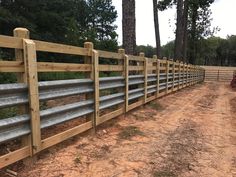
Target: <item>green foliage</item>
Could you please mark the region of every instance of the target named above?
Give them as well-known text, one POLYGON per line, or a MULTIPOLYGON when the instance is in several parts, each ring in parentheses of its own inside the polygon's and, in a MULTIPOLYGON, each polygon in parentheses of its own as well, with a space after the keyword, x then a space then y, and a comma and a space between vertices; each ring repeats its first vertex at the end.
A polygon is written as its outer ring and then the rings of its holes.
MULTIPOLYGON (((12 36, 13 30, 17 27, 22 27, 27 28, 30 32, 30 38, 34 39, 67 44, 79 46, 83 46, 83 43, 87 41, 93 42, 96 49, 111 51, 117 51, 118 47, 117 38, 117 34, 115 31, 117 27, 114 23, 117 17, 117 12, 112 4, 112 0, 39 0, 18 0, 14 1, 8 0, 0 0, 0 34, 8 35, 12 36)), ((42 52, 37 52, 37 61, 44 61, 77 63, 81 63, 83 61, 83 57, 77 56, 62 55, 42 52)), ((51 74, 45 73, 39 75, 39 80, 43 80, 50 79, 48 80, 71 78, 80 78, 82 74, 74 73, 57 73, 51 74)), ((14 76, 7 74, 0 74, 0 83, 14 82, 15 80, 14 76)), ((0 50, 0 55, 1 59, 10 58, 14 58, 14 51, 9 51, 5 50, 0 50)))
POLYGON ((174 44, 175 46, 174 41, 171 41, 166 44, 167 45, 162 46, 161 50, 163 51, 161 52, 163 56, 169 58, 169 59, 173 59, 174 55, 174 44))
POLYGON ((154 54, 155 56, 156 51, 157 50, 153 47, 149 45, 145 46, 144 45, 140 45, 139 47, 138 45, 136 49, 137 53, 144 52, 146 57, 152 58, 153 56, 154 54))

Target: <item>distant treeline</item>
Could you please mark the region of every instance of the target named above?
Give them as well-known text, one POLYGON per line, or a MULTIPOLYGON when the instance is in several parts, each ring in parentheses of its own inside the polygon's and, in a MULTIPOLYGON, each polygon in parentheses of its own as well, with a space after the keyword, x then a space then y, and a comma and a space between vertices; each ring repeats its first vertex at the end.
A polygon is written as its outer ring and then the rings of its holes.
MULTIPOLYGON (((206 39, 202 39, 197 43, 196 58, 196 64, 201 65, 207 65, 228 66, 236 66, 236 35, 230 35, 232 36, 228 36, 225 40, 219 37, 210 37, 206 39)), ((174 41, 170 41, 172 42, 169 42, 165 45, 161 47, 162 53, 162 55, 170 59, 174 58, 174 41)), ((146 56, 151 57, 155 54, 155 48, 149 45, 147 46, 142 46, 142 45, 137 47, 138 52, 139 51, 144 51, 146 55, 146 56)))

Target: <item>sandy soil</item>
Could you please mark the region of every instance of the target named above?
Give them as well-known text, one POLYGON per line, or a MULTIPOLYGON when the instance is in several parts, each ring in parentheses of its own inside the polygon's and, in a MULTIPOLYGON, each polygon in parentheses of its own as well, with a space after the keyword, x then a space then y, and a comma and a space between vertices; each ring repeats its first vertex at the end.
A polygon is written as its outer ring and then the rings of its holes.
POLYGON ((232 90, 224 84, 212 83, 193 86, 185 89, 153 102, 143 108, 136 109, 128 114, 106 123, 99 127, 96 136, 88 133, 76 137, 47 150, 39 155, 37 160, 32 166, 22 166, 17 172, 19 177, 128 177, 175 177, 179 176, 188 177, 236 177, 236 92, 232 90))

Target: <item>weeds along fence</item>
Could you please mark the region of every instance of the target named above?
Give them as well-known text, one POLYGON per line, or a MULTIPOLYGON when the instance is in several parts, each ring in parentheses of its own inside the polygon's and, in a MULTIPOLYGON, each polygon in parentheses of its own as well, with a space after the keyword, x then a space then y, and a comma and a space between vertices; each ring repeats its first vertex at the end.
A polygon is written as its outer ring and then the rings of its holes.
POLYGON ((35 154, 47 148, 63 141, 87 130, 94 129, 101 123, 125 113, 133 109, 157 98, 191 85, 204 81, 204 70, 200 67, 182 63, 165 60, 160 60, 155 57, 151 58, 146 58, 142 52, 139 56, 126 55, 124 50, 120 49, 117 53, 95 50, 92 43, 84 43, 84 48, 60 44, 29 39, 29 33, 28 29, 18 28, 14 30, 14 37, 0 35, 0 47, 15 51, 15 59, 11 58, 0 61, 0 73, 15 73, 17 77, 17 83, 0 84, 0 110, 9 110, 13 107, 16 113, 13 115, 8 115, 0 119, 0 169, 8 165, 35 154), (39 62, 37 58, 41 52, 64 54, 76 56, 80 57, 80 63, 64 63, 55 61, 53 62, 39 62), (53 73, 72 72, 81 73, 82 78, 78 79, 55 80, 49 81, 39 81, 37 76, 43 73, 53 73))

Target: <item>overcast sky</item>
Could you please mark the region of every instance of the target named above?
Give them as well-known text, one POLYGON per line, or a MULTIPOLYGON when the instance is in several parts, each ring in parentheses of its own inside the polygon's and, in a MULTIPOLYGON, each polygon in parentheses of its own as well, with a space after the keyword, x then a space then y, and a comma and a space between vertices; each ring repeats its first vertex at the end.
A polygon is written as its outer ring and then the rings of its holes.
MULTIPOLYGON (((136 0, 136 36, 138 45, 145 45, 149 44, 150 45, 155 46, 155 38, 154 29, 152 0, 136 0)), ((217 26, 222 30, 215 35, 224 38, 228 35, 236 34, 236 23, 234 20, 236 17, 236 0, 216 0, 211 6, 213 22, 212 20, 212 27, 217 26)), ((172 8, 163 12, 159 12, 159 23, 160 27, 161 45, 165 44, 169 41, 173 40, 175 36, 174 35, 175 25, 176 9, 172 8)), ((116 23, 118 27, 117 32, 119 36, 119 44, 122 44, 122 0, 113 0, 113 4, 114 4, 118 13, 118 17, 116 23)))

